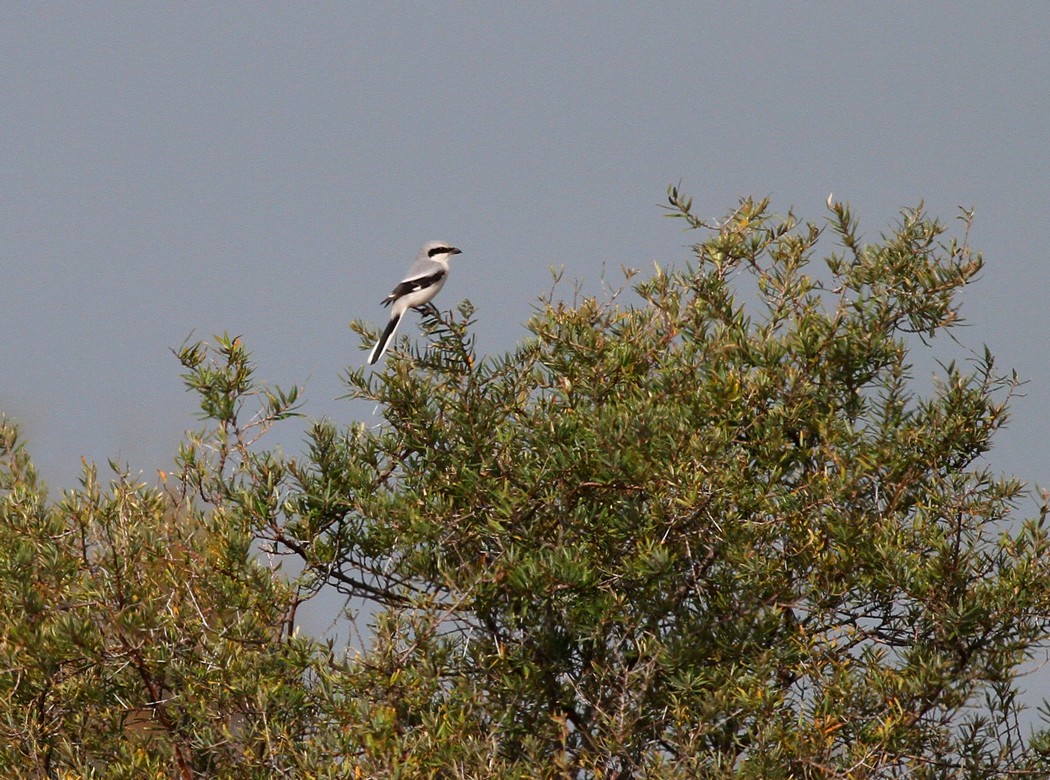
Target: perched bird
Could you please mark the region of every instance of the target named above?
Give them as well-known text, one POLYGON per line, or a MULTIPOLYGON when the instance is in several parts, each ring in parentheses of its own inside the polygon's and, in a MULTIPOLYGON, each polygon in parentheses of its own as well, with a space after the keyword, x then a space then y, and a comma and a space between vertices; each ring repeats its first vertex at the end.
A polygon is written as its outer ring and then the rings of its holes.
POLYGON ((384 353, 390 340, 393 336, 403 315, 408 309, 421 307, 430 302, 443 286, 449 274, 449 260, 453 255, 460 254, 461 250, 444 241, 430 241, 421 248, 414 263, 405 277, 382 302, 384 306, 391 306, 391 316, 385 328, 369 355, 368 364, 375 364, 384 353))

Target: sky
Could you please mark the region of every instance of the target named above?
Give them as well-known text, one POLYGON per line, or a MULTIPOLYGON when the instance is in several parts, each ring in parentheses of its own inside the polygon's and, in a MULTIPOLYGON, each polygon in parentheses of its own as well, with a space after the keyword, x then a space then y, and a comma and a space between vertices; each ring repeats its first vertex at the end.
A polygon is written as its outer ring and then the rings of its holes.
MULTIPOLYGON (((717 219, 746 195, 771 196, 774 211, 823 221, 829 192, 852 205, 866 239, 876 241, 903 209, 924 201, 930 213, 951 222, 961 206, 976 210, 971 242, 987 259, 981 280, 964 293, 965 342, 977 350, 984 344, 1029 382, 987 462, 996 469, 1048 486, 1048 266, 1044 225, 1050 212, 1050 4, 668 3, 189 4, 143 3, 3 3, 0 19, 0 411, 20 424, 37 467, 54 492, 75 487, 82 461, 124 463, 148 481, 171 466, 182 432, 199 426, 195 398, 184 389, 172 347, 217 333, 240 334, 267 382, 305 385, 305 414, 349 424, 373 412, 343 399, 342 371, 364 363, 368 347, 346 327, 353 318, 381 324, 387 312, 379 305, 427 239, 446 239, 462 249, 438 301, 446 308, 467 297, 476 305, 478 351, 498 354, 517 345, 538 297, 550 291, 552 265, 593 291, 621 266, 683 265, 695 239, 661 211, 668 185, 681 183, 699 215, 717 219)), ((300 451, 301 427, 276 438, 287 451, 300 451)), ((409 317, 398 333, 418 338, 418 323, 409 317)))

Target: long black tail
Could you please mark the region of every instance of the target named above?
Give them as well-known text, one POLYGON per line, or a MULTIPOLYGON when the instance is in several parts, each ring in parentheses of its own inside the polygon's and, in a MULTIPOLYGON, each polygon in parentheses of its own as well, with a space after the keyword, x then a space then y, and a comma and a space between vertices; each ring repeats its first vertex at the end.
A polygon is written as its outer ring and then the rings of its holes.
POLYGON ((395 333, 401 319, 401 315, 397 315, 392 317, 370 353, 368 360, 368 364, 375 364, 385 352, 388 343, 395 333))

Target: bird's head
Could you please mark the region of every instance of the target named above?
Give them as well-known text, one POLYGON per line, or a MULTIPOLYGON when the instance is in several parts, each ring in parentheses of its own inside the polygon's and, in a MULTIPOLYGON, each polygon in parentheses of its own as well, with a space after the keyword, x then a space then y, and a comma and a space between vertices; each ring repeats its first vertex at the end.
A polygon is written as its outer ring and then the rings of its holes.
POLYGON ((450 243, 445 241, 430 241, 425 244, 420 252, 420 258, 424 257, 436 260, 447 260, 452 256, 461 253, 461 250, 457 248, 450 243))

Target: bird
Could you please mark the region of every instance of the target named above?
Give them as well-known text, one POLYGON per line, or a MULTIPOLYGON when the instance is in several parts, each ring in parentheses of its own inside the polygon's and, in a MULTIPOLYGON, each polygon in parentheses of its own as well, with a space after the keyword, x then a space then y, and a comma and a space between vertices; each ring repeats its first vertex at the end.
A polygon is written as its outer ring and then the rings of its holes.
POLYGON ((461 254, 461 250, 446 241, 429 241, 423 245, 405 277, 381 303, 391 307, 390 319, 368 357, 368 363, 374 365, 385 352, 389 342, 395 333, 403 314, 410 308, 419 308, 430 302, 441 289, 448 277, 449 271, 449 260, 453 255, 461 254))

